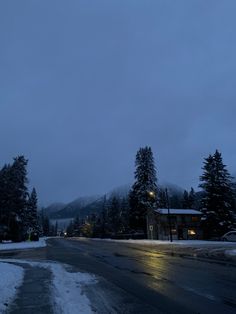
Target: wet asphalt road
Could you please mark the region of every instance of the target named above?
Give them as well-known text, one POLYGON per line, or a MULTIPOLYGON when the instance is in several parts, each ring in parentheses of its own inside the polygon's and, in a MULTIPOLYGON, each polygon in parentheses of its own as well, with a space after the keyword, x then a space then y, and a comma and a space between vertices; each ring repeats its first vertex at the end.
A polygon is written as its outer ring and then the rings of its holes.
MULTIPOLYGON (((112 301, 110 305, 114 310, 114 312, 123 313, 230 313, 236 313, 236 267, 232 263, 220 262, 213 260, 194 259, 184 256, 172 256, 153 249, 140 245, 133 245, 122 243, 99 241, 84 239, 76 240, 54 239, 49 241, 49 246, 47 250, 47 258, 75 266, 80 270, 93 273, 100 277, 105 279, 101 288, 104 292, 104 298, 108 293, 108 298, 120 300, 118 302, 112 301)), ((96 298, 96 291, 93 296, 96 298)))
POLYGON ((83 271, 95 274, 99 280, 96 285, 85 287, 84 291, 90 299, 95 313, 101 314, 120 313, 126 314, 133 313, 137 314, 150 313, 219 313, 236 313, 236 264, 225 260, 221 261, 212 259, 196 258, 182 254, 181 255, 164 252, 162 248, 153 248, 141 245, 101 241, 96 241, 88 239, 72 240, 68 239, 50 239, 46 248, 15 253, 13 258, 22 259, 49 260, 71 265, 77 271, 83 271))

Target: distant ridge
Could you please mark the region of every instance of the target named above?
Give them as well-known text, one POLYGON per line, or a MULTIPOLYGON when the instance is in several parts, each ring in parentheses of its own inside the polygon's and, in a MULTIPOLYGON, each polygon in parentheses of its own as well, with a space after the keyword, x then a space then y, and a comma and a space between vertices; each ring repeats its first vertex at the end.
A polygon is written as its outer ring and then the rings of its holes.
POLYGON ((51 219, 56 219, 73 218, 79 215, 82 216, 80 217, 85 216, 89 214, 89 210, 85 207, 89 204, 95 203, 94 202, 101 197, 98 196, 93 196, 89 197, 80 197, 58 209, 59 210, 48 213, 48 208, 50 212, 50 206, 47 208, 45 210, 48 215, 51 219))
MULTIPOLYGON (((102 210, 104 205, 104 198, 109 199, 113 197, 116 197, 120 199, 128 197, 129 192, 132 185, 127 184, 115 188, 106 194, 104 195, 99 195, 83 197, 80 197, 71 202, 67 204, 59 203, 54 203, 44 209, 45 214, 48 215, 49 218, 54 220, 74 218, 77 216, 84 218, 89 215, 93 213, 99 214, 102 210)), ((182 195, 184 189, 178 186, 173 184, 166 183, 158 185, 161 188, 168 188, 170 196, 175 195, 182 195)))

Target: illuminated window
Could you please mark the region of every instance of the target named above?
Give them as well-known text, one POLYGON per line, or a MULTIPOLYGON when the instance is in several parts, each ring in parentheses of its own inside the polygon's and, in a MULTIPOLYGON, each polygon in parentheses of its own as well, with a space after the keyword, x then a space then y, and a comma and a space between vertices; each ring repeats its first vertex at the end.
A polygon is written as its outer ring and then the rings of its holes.
POLYGON ((199 221, 199 217, 195 216, 192 217, 192 222, 198 222, 199 221))
POLYGON ((188 229, 188 235, 196 235, 196 231, 193 229, 188 229))

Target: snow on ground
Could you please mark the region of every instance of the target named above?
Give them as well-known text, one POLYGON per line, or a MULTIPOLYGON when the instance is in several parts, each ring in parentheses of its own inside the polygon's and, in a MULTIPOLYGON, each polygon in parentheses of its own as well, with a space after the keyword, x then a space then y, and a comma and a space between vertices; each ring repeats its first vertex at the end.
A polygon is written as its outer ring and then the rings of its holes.
POLYGON ((216 241, 193 240, 174 240, 173 242, 161 240, 135 240, 131 239, 127 240, 105 239, 101 239, 95 238, 94 241, 104 241, 117 242, 121 243, 147 245, 155 247, 155 246, 164 245, 169 246, 173 248, 182 247, 193 249, 196 251, 204 250, 208 250, 211 254, 219 252, 224 252, 224 254, 229 256, 232 257, 236 256, 236 242, 216 241))
POLYGON ((235 245, 235 249, 236 247, 236 242, 216 241, 193 240, 173 240, 173 242, 162 240, 134 240, 132 239, 126 240, 106 239, 94 238, 91 240, 98 241, 106 241, 133 244, 152 245, 175 245, 194 246, 205 246, 209 245, 210 246, 214 245, 227 246, 225 247, 235 245))
POLYGON ((0 313, 5 313, 7 309, 9 304, 13 301, 15 297, 17 292, 17 288, 22 285, 24 275, 24 271, 21 267, 6 263, 1 263, 0 261, 0 277, 1 275, 0 284, 0 313))
POLYGON ((236 256, 236 249, 234 250, 227 250, 225 253, 230 256, 236 256))
POLYGON ((29 241, 25 242, 11 243, 13 242, 0 243, 0 251, 5 250, 25 249, 38 248, 44 247, 47 245, 46 242, 46 238, 40 238, 39 241, 29 241))
POLYGON ((45 268, 50 269, 53 275, 53 280, 50 288, 52 296, 52 304, 54 308, 55 313, 62 314, 76 314, 74 313, 87 314, 93 313, 90 302, 86 295, 83 292, 83 287, 97 282, 95 276, 87 273, 73 272, 69 265, 62 265, 57 263, 51 262, 34 262, 22 260, 12 259, 3 259, 6 261, 13 263, 28 264, 33 267, 41 267, 45 268))
POLYGON ((77 273, 67 272, 64 267, 58 264, 51 264, 50 266, 54 276, 53 283, 53 291, 55 306, 56 313, 71 314, 77 313, 84 314, 88 314, 93 313, 89 299, 83 293, 83 285, 87 285, 96 282, 95 277, 89 274, 85 273, 77 273))

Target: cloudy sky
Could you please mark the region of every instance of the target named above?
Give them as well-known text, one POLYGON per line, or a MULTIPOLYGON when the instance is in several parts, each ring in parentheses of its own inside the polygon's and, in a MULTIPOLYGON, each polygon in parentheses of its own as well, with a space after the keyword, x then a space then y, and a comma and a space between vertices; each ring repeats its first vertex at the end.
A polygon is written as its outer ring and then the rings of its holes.
POLYGON ((175 183, 185 188, 197 187, 203 159, 217 148, 222 152, 224 160, 232 173, 236 173, 236 88, 236 37, 235 0, 71 0, 5 0, 0 3, 0 165, 10 161, 15 155, 24 154, 29 160, 29 183, 37 188, 41 203, 47 204, 53 201, 68 201, 83 195, 105 193, 113 188, 133 181, 134 161, 137 149, 141 146, 150 145, 154 152, 159 180, 175 183))

